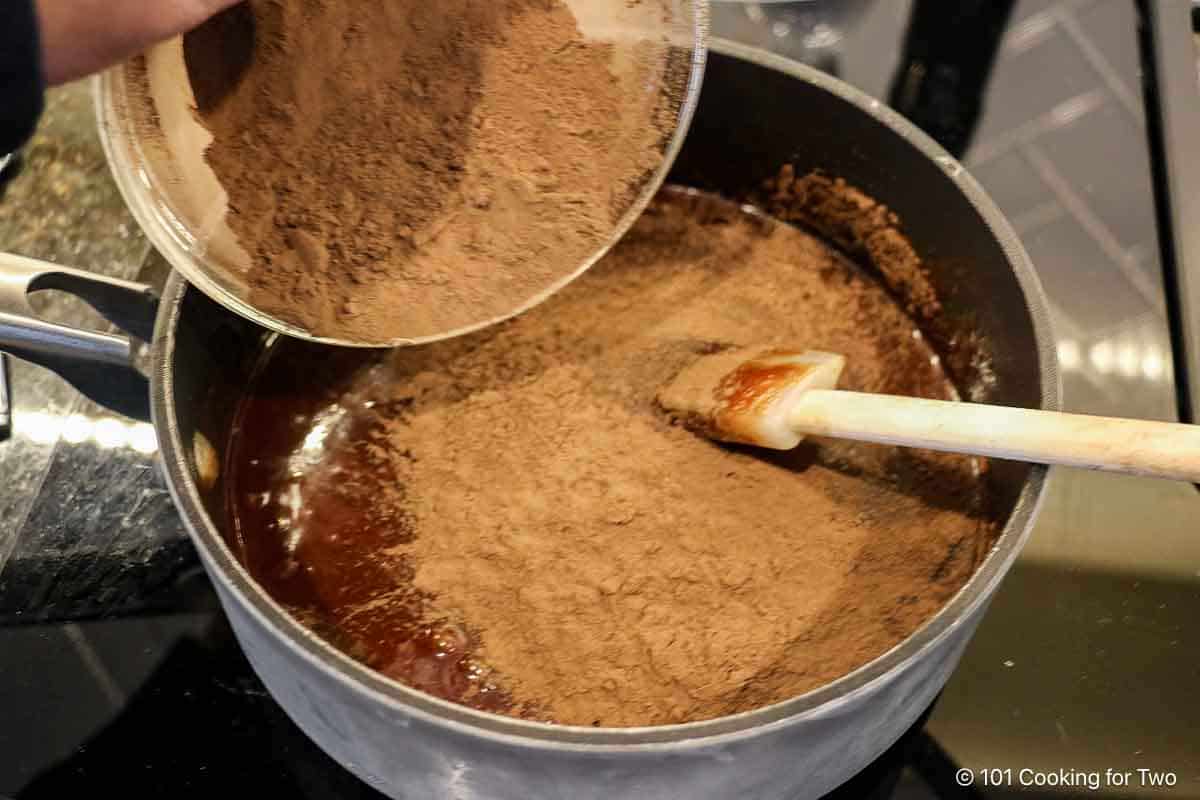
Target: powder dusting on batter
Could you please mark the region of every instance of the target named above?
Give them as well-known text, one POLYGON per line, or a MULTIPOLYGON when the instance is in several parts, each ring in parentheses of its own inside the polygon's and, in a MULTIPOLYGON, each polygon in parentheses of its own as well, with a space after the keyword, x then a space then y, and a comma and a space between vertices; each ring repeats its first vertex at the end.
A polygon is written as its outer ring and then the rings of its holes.
MULTIPOLYGON (((812 438, 790 453, 720 445, 672 424, 654 403, 661 385, 713 344, 794 345, 846 354, 843 388, 950 399, 954 390, 911 320, 884 289, 824 242, 802 231, 703 195, 664 194, 607 259, 543 306, 489 331, 436 345, 395 351, 338 392, 359 427, 321 457, 342 471, 319 482, 320 467, 301 480, 303 506, 341 525, 310 525, 285 557, 264 561, 305 577, 291 598, 362 659, 395 678, 478 708, 480 695, 463 692, 474 676, 483 675, 493 710, 560 723, 613 726, 655 725, 699 720, 754 709, 826 684, 884 653, 936 613, 973 573, 995 537, 979 461, 954 455, 812 438), (412 656, 411 631, 461 632, 450 670, 412 656), (341 452, 369 455, 371 478, 349 487, 341 452), (398 522, 389 527, 371 523, 364 508, 398 522), (329 494, 354 495, 330 506, 329 494)), ((248 536, 251 549, 275 549, 289 535, 287 528, 248 536)))

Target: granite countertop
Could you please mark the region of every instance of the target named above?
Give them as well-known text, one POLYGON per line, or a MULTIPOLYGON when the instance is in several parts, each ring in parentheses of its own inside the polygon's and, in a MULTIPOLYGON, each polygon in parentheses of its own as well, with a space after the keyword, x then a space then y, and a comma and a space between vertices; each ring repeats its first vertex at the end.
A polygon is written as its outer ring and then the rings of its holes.
MULTIPOLYGON (((10 358, 12 429, 10 441, 0 443, 0 473, 6 477, 0 496, 0 622, 85 618, 174 605, 182 585, 201 577, 192 548, 156 467, 154 433, 148 422, 125 419, 87 400, 68 384, 45 369, 10 358)), ((112 180, 97 133, 90 82, 50 91, 43 121, 0 191, 0 250, 125 279, 146 280, 163 275, 165 266, 140 232, 112 180)), ((30 300, 40 314, 56 322, 101 329, 111 329, 89 306, 60 292, 38 292, 30 300)))

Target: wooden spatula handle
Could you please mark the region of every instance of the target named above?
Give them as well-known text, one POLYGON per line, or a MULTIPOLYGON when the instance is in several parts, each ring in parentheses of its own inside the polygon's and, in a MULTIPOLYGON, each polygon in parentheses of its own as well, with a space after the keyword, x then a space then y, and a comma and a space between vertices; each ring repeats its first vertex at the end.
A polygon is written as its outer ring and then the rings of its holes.
POLYGON ((814 390, 803 395, 788 416, 798 432, 808 434, 903 446, 1188 481, 1200 483, 1200 425, 1113 418, 1048 411, 842 391, 814 390))

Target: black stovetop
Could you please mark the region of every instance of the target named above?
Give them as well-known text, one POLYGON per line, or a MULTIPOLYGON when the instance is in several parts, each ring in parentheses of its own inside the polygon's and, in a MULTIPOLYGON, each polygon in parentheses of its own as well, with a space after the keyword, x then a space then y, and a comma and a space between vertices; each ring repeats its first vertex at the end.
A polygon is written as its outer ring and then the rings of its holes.
MULTIPOLYGON (((121 797, 203 797, 262 789, 307 800, 378 797, 313 746, 264 691, 233 639, 158 473, 151 428, 92 405, 52 375, 13 361, 10 438, 0 448, 0 796, 61 798, 110 789, 121 797)), ((1148 117, 1143 109, 1142 78, 1194 82, 1194 66, 1182 76, 1178 37, 1155 71, 1140 68, 1137 10, 1126 0, 970 0, 948 17, 941 0, 803 0, 778 3, 714 2, 715 32, 815 64, 898 106, 959 153, 1015 224, 1050 293, 1068 406, 1081 411, 1170 419, 1187 404, 1175 390, 1196 352, 1177 345, 1192 330, 1178 319, 1188 311, 1178 279, 1200 252, 1187 253, 1178 221, 1161 249, 1154 201, 1200 194, 1155 178, 1155 168, 1181 160, 1187 126, 1171 115, 1172 149, 1158 146, 1159 84, 1150 84, 1148 117)), ((1023 790, 981 792, 955 784, 957 768, 1156 768, 1176 771, 1180 783, 1164 797, 1200 797, 1200 637, 1193 622, 1200 605, 1200 541, 1192 530, 1200 505, 1191 488, 1057 471, 1039 528, 941 699, 895 748, 836 795, 847 798, 1003 797, 1023 790)), ((153 283, 165 271, 122 206, 106 172, 85 85, 55 91, 42 127, 0 195, 0 248, 153 283)), ((88 321, 88 310, 53 296, 42 304, 48 316, 78 324, 88 321)), ((1184 0, 1142 2, 1164 17, 1189 10, 1184 0)))
MULTIPOLYGON (((207 798, 244 795, 259 792, 304 800, 372 800, 383 797, 333 762, 292 723, 259 683, 219 612, 175 619, 181 635, 161 653, 161 661, 126 695, 115 677, 111 688, 121 709, 77 748, 21 785, 17 797, 51 800, 84 796, 207 798)), ((924 730, 924 717, 891 750, 851 782, 829 796, 830 800, 884 800, 893 796, 909 765, 935 781, 954 785, 954 767, 924 730)), ((81 628, 88 640, 125 637, 99 624, 81 628)))

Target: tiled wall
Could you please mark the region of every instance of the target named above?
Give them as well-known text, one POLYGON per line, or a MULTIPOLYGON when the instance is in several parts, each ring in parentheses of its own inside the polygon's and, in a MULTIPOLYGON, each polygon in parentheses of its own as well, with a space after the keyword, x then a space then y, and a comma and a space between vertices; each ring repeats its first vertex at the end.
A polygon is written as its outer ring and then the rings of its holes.
POLYGON ((1002 46, 986 110, 966 162, 1015 224, 1050 294, 1069 406, 1080 410, 1168 419, 1173 414, 1169 352, 1142 103, 1134 5, 1126 0, 1023 0, 1002 46))

